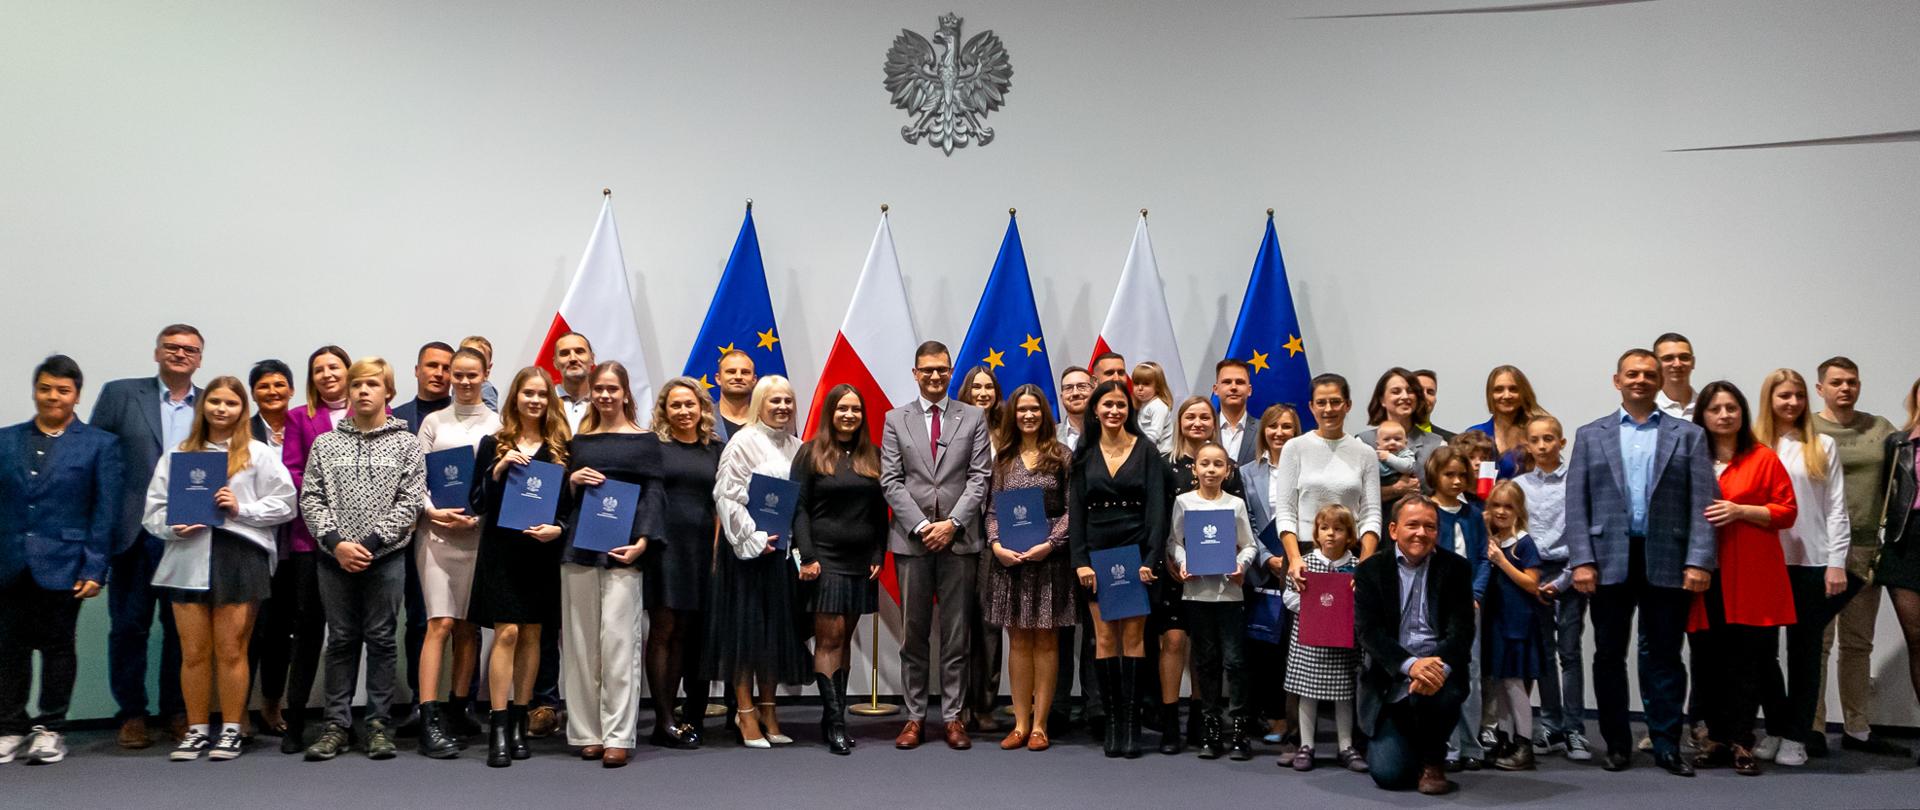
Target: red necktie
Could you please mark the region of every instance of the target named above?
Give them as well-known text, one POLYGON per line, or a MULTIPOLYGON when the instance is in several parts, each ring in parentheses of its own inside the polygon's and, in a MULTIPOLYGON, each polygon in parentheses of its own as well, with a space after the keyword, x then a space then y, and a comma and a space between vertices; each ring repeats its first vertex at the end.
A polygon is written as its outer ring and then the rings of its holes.
POLYGON ((930 432, 931 440, 930 455, 937 463, 938 451, 941 435, 941 415, 939 406, 935 405, 930 407, 931 421, 930 432))

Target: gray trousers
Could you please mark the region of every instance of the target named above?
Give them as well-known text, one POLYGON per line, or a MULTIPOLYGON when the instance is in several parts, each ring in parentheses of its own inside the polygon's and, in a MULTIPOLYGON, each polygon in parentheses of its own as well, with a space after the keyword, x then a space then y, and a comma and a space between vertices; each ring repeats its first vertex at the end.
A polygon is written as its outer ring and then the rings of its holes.
POLYGON ((388 722, 396 675, 397 652, 396 629, 404 600, 405 566, 400 560, 404 550, 378 560, 366 570, 349 574, 329 559, 317 565, 319 594, 326 615, 327 637, 324 652, 324 710, 327 723, 351 727, 351 705, 361 661, 361 645, 366 647, 366 719, 388 722))
POLYGON ((940 685, 943 723, 960 719, 968 673, 967 662, 971 636, 969 618, 975 599, 978 555, 945 552, 916 556, 896 555, 895 560, 904 613, 904 634, 900 653, 905 707, 908 720, 925 720, 935 601, 939 602, 940 634, 940 685))
POLYGON ((1449 759, 1456 753, 1459 757, 1485 759, 1486 752, 1478 737, 1482 721, 1483 701, 1483 689, 1480 640, 1478 629, 1482 626, 1480 610, 1477 604, 1474 611, 1474 624, 1476 631, 1469 664, 1469 689, 1452 736, 1448 743, 1449 759))
MULTIPOLYGON (((1542 638, 1547 641, 1541 672, 1545 675, 1538 683, 1540 699, 1540 728, 1544 734, 1578 731, 1584 735, 1584 660, 1583 641, 1587 602, 1586 595, 1570 589, 1559 596, 1548 611, 1541 613, 1542 638), (1557 671, 1561 675, 1557 680, 1550 675, 1557 671)), ((1561 564, 1549 562, 1542 564, 1542 581, 1546 582, 1560 575, 1564 568, 1561 564)))

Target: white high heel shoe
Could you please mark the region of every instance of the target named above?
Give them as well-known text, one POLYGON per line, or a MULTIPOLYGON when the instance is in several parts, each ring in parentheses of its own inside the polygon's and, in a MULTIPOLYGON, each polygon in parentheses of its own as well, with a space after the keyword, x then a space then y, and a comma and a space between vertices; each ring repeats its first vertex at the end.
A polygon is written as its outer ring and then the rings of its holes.
MULTIPOLYGON (((742 745, 747 748, 754 749, 769 749, 773 746, 766 737, 754 739, 746 738, 742 731, 742 745)), ((742 720, 748 715, 755 713, 755 708, 742 709, 736 712, 736 725, 743 725, 742 720)))
MULTIPOLYGON (((787 735, 776 733, 765 734, 767 741, 774 745, 789 745, 795 741, 787 735)), ((771 703, 759 703, 758 705, 768 706, 771 713, 775 704, 771 703)))

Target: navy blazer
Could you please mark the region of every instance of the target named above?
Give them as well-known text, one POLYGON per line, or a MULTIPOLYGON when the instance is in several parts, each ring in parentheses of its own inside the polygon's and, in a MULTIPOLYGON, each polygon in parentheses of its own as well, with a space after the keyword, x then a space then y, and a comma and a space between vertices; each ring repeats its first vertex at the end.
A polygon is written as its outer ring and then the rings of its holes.
POLYGON ((1460 500, 1464 505, 1457 516, 1443 509, 1438 510, 1438 532, 1436 540, 1437 549, 1452 554, 1454 530, 1456 523, 1462 530, 1465 549, 1465 557, 1472 569, 1471 589, 1476 603, 1483 601, 1488 584, 1491 570, 1486 554, 1487 538, 1483 506, 1463 496, 1460 500))
MULTIPOLYGON (((1705 431, 1693 423, 1661 413, 1657 426, 1659 438, 1650 484, 1644 552, 1646 580, 1655 587, 1681 588, 1685 566, 1711 570, 1717 567, 1717 540, 1714 527, 1705 519, 1704 511, 1720 494, 1705 431)), ((1614 585, 1627 581, 1632 541, 1629 535, 1631 517, 1620 437, 1619 410, 1577 429, 1567 477, 1566 518, 1563 540, 1569 550, 1568 568, 1596 564, 1601 585, 1614 585)))
POLYGON ((84 580, 105 584, 124 484, 123 467, 115 436, 76 420, 53 443, 53 451, 36 476, 26 459, 34 426, 30 421, 0 429, 0 584, 11 582, 22 572, 29 572, 42 589, 65 591, 84 580))
MULTIPOLYGON (((116 554, 130 547, 144 532, 141 526, 148 484, 165 450, 158 399, 161 384, 158 376, 113 380, 103 387, 88 422, 92 427, 118 436, 122 468, 125 472, 112 552, 116 554)), ((204 392, 197 385, 192 391, 196 400, 204 392)))
MULTIPOLYGON (((1365 655, 1360 679, 1367 688, 1362 692, 1359 716, 1362 731, 1372 734, 1378 713, 1402 676, 1398 669, 1411 654, 1401 644, 1399 634, 1401 615, 1399 580, 1401 569, 1395 549, 1389 545, 1358 565, 1354 574, 1356 643, 1365 655)), ((1470 692, 1469 666, 1475 638, 1474 607, 1471 600, 1471 570, 1458 555, 1436 551, 1429 554, 1425 597, 1428 621, 1436 634, 1436 655, 1451 669, 1445 684, 1435 697, 1452 702, 1464 701, 1470 692)))

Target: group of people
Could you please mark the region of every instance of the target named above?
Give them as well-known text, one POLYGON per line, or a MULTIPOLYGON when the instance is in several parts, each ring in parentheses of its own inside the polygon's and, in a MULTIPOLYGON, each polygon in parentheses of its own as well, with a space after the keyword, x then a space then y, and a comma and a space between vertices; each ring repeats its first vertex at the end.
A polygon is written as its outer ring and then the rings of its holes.
POLYGON ((1913 660, 1920 653, 1920 488, 1914 483, 1920 382, 1908 391, 1904 427, 1858 410, 1860 370, 1843 356, 1821 363, 1813 385, 1789 368, 1768 374, 1752 399, 1730 381, 1692 388, 1692 343, 1676 333, 1619 356, 1612 379, 1621 407, 1567 435, 1517 367, 1499 366, 1486 379, 1487 421, 1454 435, 1431 424, 1437 377, 1394 367, 1373 386, 1364 432, 1346 432, 1355 397, 1341 375, 1314 377, 1310 401, 1248 412, 1254 369, 1233 358, 1216 364, 1212 395, 1174 403, 1160 367, 1108 353, 1061 374, 1057 395, 1030 384, 1005 392, 988 366, 957 372, 946 346, 929 341, 913 351, 917 397, 886 412, 876 443, 864 393, 840 384, 814 401, 815 433, 797 436, 802 406, 784 377, 758 376, 745 352, 726 354, 714 382, 676 377, 643 403, 619 362, 596 362, 587 335, 559 337, 549 371, 529 365, 496 393, 485 338, 421 346, 414 362, 417 397, 398 406, 394 366, 329 345, 311 353, 302 377, 276 359, 195 385, 205 343, 195 327, 174 324, 156 340, 157 376, 108 382, 86 422, 76 418, 85 379, 73 359, 55 354, 33 370, 35 418, 0 431, 0 761, 60 762, 80 601, 108 594, 110 674, 124 748, 148 747, 147 642, 157 606, 164 635, 160 704, 181 761, 242 755, 257 687, 264 729, 309 760, 330 760, 358 744, 373 759, 391 758, 404 725, 427 757, 453 758, 482 733, 492 767, 531 756, 527 738, 559 728, 582 758, 619 768, 638 745, 641 672, 653 705, 652 746, 700 747, 711 682, 724 684, 730 728, 749 749, 787 745, 774 699, 780 686, 814 685, 823 707, 820 737, 835 755, 855 748, 846 720, 850 638, 879 602, 879 577, 891 553, 905 622, 899 649, 905 720, 893 744, 911 750, 931 737, 962 750, 994 720, 1004 660, 1014 719, 998 746, 1042 752, 1076 682, 1108 757, 1182 753, 1251 760, 1256 740, 1281 747, 1280 766, 1305 772, 1328 760, 1390 788, 1448 793, 1450 769, 1530 770, 1542 752, 1588 761, 1582 636, 1590 614, 1596 645, 1591 670, 1607 771, 1631 765, 1626 652, 1635 626, 1647 749, 1665 771, 1797 765, 1827 752, 1823 677, 1837 638, 1845 749, 1911 755, 1867 727, 1869 657, 1881 591, 1893 602, 1913 660), (174 454, 212 452, 227 459, 214 526, 169 518, 174 454), (539 461, 565 468, 564 496, 552 522, 511 529, 501 519, 514 470, 539 461), (575 544, 589 490, 614 480, 641 492, 627 543, 602 551, 575 544), (474 454, 467 497, 438 499, 428 487, 427 454, 463 448, 474 454), (1303 631, 1307 599, 1352 599, 1351 644, 1303 631), (799 495, 790 526, 771 526, 749 496, 762 478, 787 480, 799 495), (1044 539, 1016 543, 996 503, 1037 493, 1044 539), (1100 596, 1127 581, 1147 587, 1147 614, 1105 618, 1100 596), (1231 573, 1191 573, 1195 542, 1231 544, 1231 573), (1229 537, 1188 538, 1192 513, 1211 513, 1229 537), (26 714, 34 651, 42 660, 37 716, 26 714), (1335 746, 1318 747, 1321 705, 1331 703, 1335 746), (307 723, 316 670, 323 673, 320 723, 307 723), (402 653, 411 705, 392 711, 402 653), (365 649, 364 725, 351 713, 365 649), (1138 560, 1112 573, 1094 560, 1138 560), (1182 729, 1182 680, 1192 692, 1182 729))

